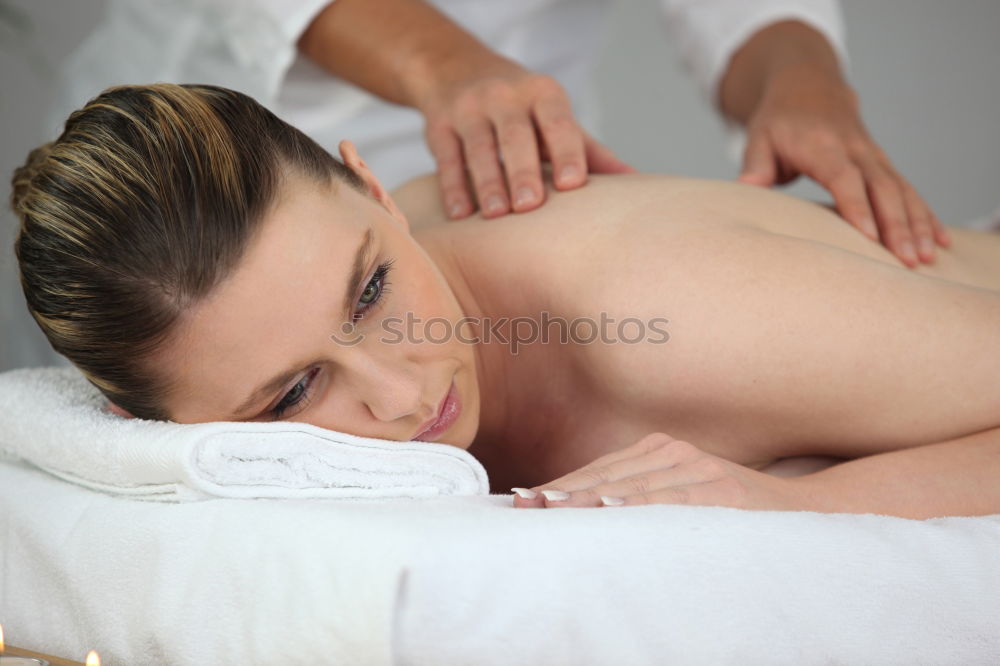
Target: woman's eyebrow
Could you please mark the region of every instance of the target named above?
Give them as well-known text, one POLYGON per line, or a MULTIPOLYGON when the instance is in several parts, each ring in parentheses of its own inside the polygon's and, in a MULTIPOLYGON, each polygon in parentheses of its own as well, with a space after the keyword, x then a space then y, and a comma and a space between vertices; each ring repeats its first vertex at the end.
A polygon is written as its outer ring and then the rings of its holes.
POLYGON ((341 312, 342 321, 353 320, 354 301, 358 285, 364 275, 369 259, 369 254, 374 243, 374 234, 370 226, 366 231, 363 239, 356 253, 351 273, 346 285, 341 312))
MULTIPOLYGON (((353 313, 355 294, 359 283, 363 277, 369 260, 369 255, 374 244, 374 233, 370 226, 366 231, 356 253, 350 275, 346 285, 341 312, 341 320, 348 320, 353 313)), ((249 397, 240 404, 233 413, 229 420, 239 420, 240 416, 269 394, 275 392, 289 382, 296 375, 315 363, 311 363, 301 367, 296 366, 275 376, 261 385, 251 393, 249 397)))

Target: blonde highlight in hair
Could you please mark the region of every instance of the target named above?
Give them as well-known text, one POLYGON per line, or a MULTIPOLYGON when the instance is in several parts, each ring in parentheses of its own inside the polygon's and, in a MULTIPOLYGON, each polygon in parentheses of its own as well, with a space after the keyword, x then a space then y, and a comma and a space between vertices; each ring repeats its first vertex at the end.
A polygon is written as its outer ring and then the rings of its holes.
POLYGON ((171 387, 162 373, 153 372, 152 358, 170 338, 184 309, 206 297, 236 266, 280 187, 282 170, 291 169, 325 183, 336 178, 363 192, 365 188, 359 177, 314 142, 245 95, 215 86, 159 84, 110 88, 70 116, 59 139, 33 150, 13 175, 11 205, 21 222, 15 248, 28 309, 54 348, 78 367, 111 401, 140 418, 167 420, 164 400, 171 387))

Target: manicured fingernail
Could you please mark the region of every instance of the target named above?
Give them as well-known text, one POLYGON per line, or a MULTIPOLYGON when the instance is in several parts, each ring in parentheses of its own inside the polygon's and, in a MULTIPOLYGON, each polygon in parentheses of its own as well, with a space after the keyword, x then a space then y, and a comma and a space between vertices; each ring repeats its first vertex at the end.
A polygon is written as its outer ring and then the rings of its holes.
POLYGON ((559 181, 561 185, 568 185, 577 181, 580 174, 579 168, 574 165, 569 165, 562 168, 559 175, 559 181))
POLYGON ((618 506, 626 504, 624 498, 609 496, 601 496, 602 503, 606 506, 618 506))
POLYGON ((464 204, 460 201, 453 201, 449 206, 449 213, 452 218, 457 217, 461 215, 464 209, 464 204))
POLYGON ((524 488, 515 487, 510 489, 524 499, 534 499, 537 497, 537 493, 533 490, 524 488))
POLYGON ((566 492, 557 490, 543 490, 542 493, 548 501, 564 501, 569 500, 570 494, 566 492))
POLYGON ((491 213, 499 213, 504 207, 503 199, 498 195, 493 195, 488 197, 486 203, 486 212, 491 213))
POLYGON ((914 249, 913 244, 909 241, 904 241, 901 245, 901 251, 907 260, 911 262, 917 262, 918 260, 917 256, 914 249))
POLYGON ((535 193, 531 188, 523 187, 517 190, 515 201, 515 205, 519 207, 533 203, 535 199, 535 193))

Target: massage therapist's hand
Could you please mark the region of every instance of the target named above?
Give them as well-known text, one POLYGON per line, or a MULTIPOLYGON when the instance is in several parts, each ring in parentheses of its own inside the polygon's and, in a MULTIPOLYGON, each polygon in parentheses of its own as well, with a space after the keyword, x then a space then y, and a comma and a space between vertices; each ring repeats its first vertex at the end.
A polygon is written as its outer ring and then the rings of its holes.
POLYGON ((787 183, 802 174, 815 180, 832 194, 838 211, 848 222, 874 241, 880 241, 907 266, 933 262, 935 241, 946 248, 950 241, 939 219, 910 183, 898 173, 886 155, 867 133, 858 112, 856 96, 846 85, 818 80, 804 72, 787 71, 771 84, 747 126, 747 144, 740 181, 765 186, 787 183))
POLYGON ((792 20, 772 24, 754 34, 733 56, 719 86, 719 103, 724 114, 747 127, 747 143, 740 181, 765 186, 786 183, 803 174, 815 180, 832 194, 838 211, 845 220, 874 241, 881 242, 908 267, 933 262, 935 242, 946 248, 950 243, 949 236, 929 206, 893 166, 887 156, 870 137, 861 121, 856 94, 846 83, 835 52, 824 36, 804 23, 792 20))
POLYGON ((588 173, 622 173, 635 171, 584 131, 575 120, 568 96, 558 82, 550 77, 530 72, 499 56, 487 55, 484 62, 473 69, 440 73, 418 98, 416 107, 424 113, 426 141, 437 163, 440 188, 444 209, 451 218, 462 218, 480 209, 484 217, 491 218, 509 213, 532 210, 543 203, 545 190, 542 179, 541 162, 551 162, 554 186, 562 191, 584 185, 588 173))
POLYGON ((530 500, 516 493, 513 506, 521 508, 590 507, 655 504, 708 505, 760 510, 797 510, 796 498, 789 480, 763 473, 710 454, 689 443, 662 433, 652 433, 630 446, 603 456, 582 468, 551 482, 529 489, 537 495, 530 500), (609 498, 606 505, 601 497, 609 498))
POLYGON ((297 46, 308 57, 332 73, 391 102, 416 108, 425 116, 425 136, 438 167, 443 209, 453 218, 467 217, 480 207, 485 218, 534 209, 545 201, 541 163, 551 161, 555 186, 562 191, 584 185, 588 173, 613 173, 634 171, 578 126, 565 91, 554 79, 531 72, 497 54, 425 0, 337 0, 329 3, 302 34, 297 46))

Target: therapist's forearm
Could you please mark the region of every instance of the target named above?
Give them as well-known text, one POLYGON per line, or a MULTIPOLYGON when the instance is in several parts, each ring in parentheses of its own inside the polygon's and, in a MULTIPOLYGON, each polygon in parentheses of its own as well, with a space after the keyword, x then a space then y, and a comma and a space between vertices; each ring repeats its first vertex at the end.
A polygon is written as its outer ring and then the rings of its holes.
POLYGON ((972 516, 1000 514, 1000 427, 951 441, 889 452, 852 460, 815 473, 789 479, 797 489, 800 507, 805 510, 825 512, 872 513, 917 519, 961 515, 972 516))
POLYGON ((423 99, 448 82, 475 73, 485 74, 493 67, 506 61, 436 9, 422 0, 335 0, 320 13, 299 39, 298 46, 302 53, 332 73, 394 103, 419 107, 423 99))
POLYGON ((720 108, 725 115, 743 124, 752 116, 767 88, 780 80, 794 80, 796 85, 847 87, 835 52, 822 34, 801 22, 790 20, 772 24, 755 33, 731 58, 726 72, 721 79, 718 101, 720 108))

